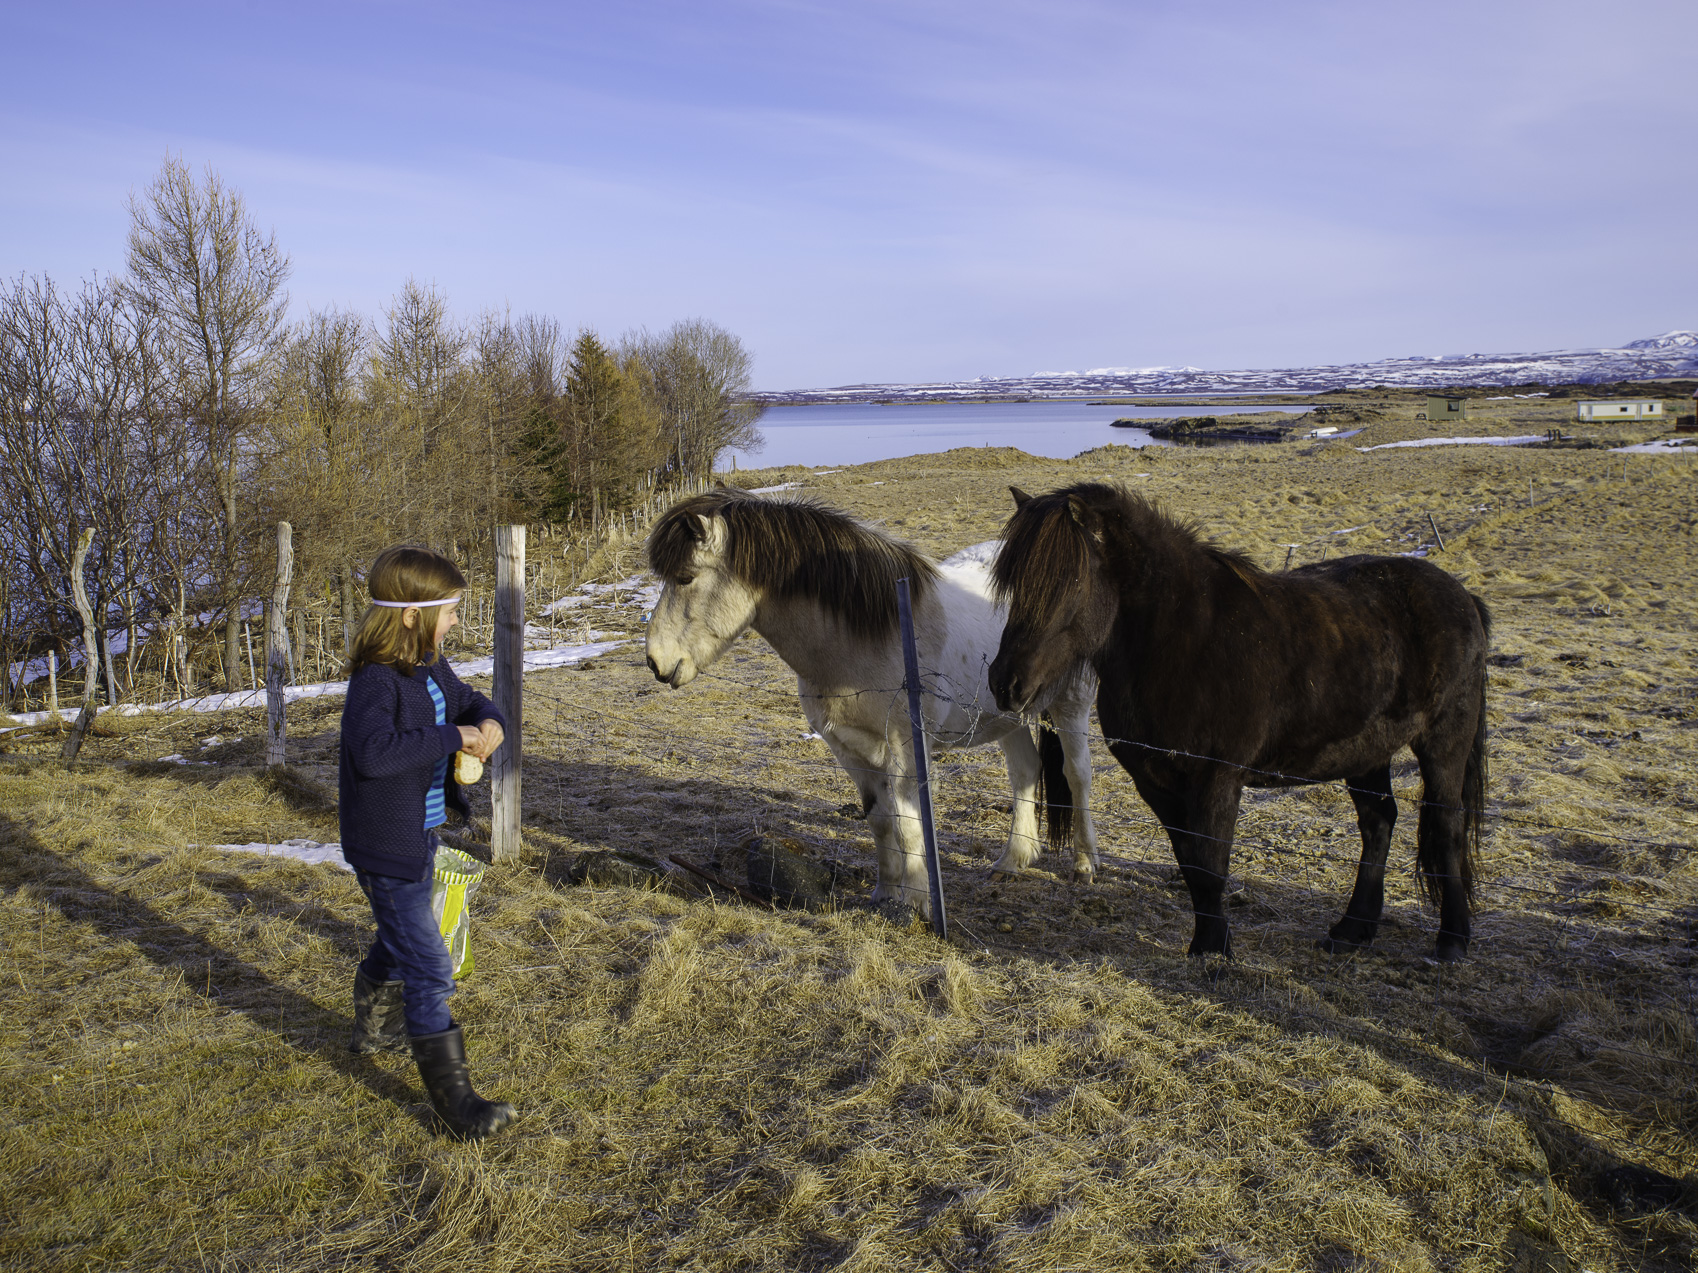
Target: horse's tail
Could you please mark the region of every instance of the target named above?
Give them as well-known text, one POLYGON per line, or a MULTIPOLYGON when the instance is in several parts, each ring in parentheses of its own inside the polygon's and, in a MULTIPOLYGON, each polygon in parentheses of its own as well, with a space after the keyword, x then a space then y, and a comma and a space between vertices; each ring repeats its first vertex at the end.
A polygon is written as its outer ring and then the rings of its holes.
MULTIPOLYGON (((1475 730, 1463 776, 1461 791, 1461 811, 1463 815, 1462 849, 1456 878, 1471 909, 1474 903, 1476 867, 1484 818, 1487 780, 1486 643, 1483 638, 1479 651, 1478 693, 1475 730)), ((1417 876, 1420 892, 1428 902, 1436 906, 1441 904, 1441 882, 1449 875, 1440 844, 1430 840, 1424 834, 1418 838, 1417 859, 1417 876)), ((1481 622, 1482 638, 1490 637, 1491 616, 1484 602, 1476 596, 1470 596, 1481 622)))
POLYGON ((1464 776, 1462 798, 1464 817, 1464 850, 1462 864, 1462 884, 1471 908, 1474 900, 1475 864, 1479 853, 1485 812, 1485 799, 1488 775, 1486 686, 1487 678, 1485 659, 1491 628, 1491 614, 1485 602, 1475 594, 1472 599, 1478 613, 1482 630, 1481 664, 1478 678, 1479 690, 1476 731, 1464 776))
POLYGON ((1051 851, 1061 851, 1069 846, 1072 836, 1074 812, 1074 796, 1066 774, 1064 749, 1049 716, 1046 712, 1041 718, 1038 728, 1038 746, 1040 765, 1038 800, 1044 806, 1048 841, 1051 851))

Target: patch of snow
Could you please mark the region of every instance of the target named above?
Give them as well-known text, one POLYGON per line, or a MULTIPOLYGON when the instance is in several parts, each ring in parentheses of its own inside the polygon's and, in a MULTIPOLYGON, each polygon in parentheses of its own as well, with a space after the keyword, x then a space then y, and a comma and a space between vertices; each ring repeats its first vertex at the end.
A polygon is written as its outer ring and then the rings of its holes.
POLYGON ((615 584, 588 584, 580 585, 581 590, 592 595, 620 592, 631 594, 624 604, 651 607, 658 598, 663 586, 651 576, 645 574, 630 577, 615 584))
POLYGON ((1522 435, 1509 437, 1440 437, 1392 442, 1355 448, 1363 452, 1384 449, 1454 445, 1469 445, 1516 446, 1546 440, 1544 435, 1522 435))
MULTIPOLYGON (((206 713, 243 708, 262 708, 267 705, 266 691, 262 689, 222 693, 155 704, 125 704, 112 710, 123 716, 162 711, 206 713)), ((523 666, 528 670, 568 666, 602 655, 627 644, 626 639, 557 646, 551 649, 526 650, 523 666)), ((285 687, 283 696, 286 703, 321 697, 340 697, 346 695, 347 681, 332 681, 285 687)), ((494 656, 452 662, 452 668, 463 678, 493 674, 494 656)), ((54 716, 50 711, 39 711, 6 716, 6 720, 16 727, 42 723, 54 716)))
POLYGON ((1657 439, 1647 442, 1623 447, 1611 448, 1612 453, 1670 454, 1683 452, 1690 448, 1698 449, 1698 440, 1674 439, 1657 439))
POLYGON ((1032 375, 930 383, 868 383, 755 394, 762 403, 977 400, 990 396, 1069 398, 1169 394, 1258 394, 1282 392, 1318 392, 1336 388, 1474 386, 1494 388, 1524 383, 1593 383, 1689 376, 1698 370, 1698 332, 1673 331, 1613 348, 1584 348, 1532 353, 1420 355, 1359 363, 1305 367, 1206 371, 1193 367, 1102 367, 1087 371, 1043 372, 1032 375))
POLYGON ((964 567, 978 567, 987 570, 995 558, 1000 546, 1000 541, 992 540, 973 545, 961 550, 942 561, 940 565, 946 569, 956 569, 964 567))
POLYGON ((1698 349, 1698 332, 1676 330, 1654 337, 1631 341, 1625 344, 1622 348, 1638 350, 1659 351, 1698 349))
POLYGON ((802 482, 788 482, 760 488, 749 488, 747 493, 761 495, 801 488, 802 482))
POLYGON ((586 596, 578 596, 574 595, 560 598, 541 608, 543 614, 553 614, 560 610, 571 609, 587 603, 591 599, 586 596))
POLYGON ((204 846, 222 851, 248 853, 271 857, 285 857, 309 863, 331 865, 351 872, 352 868, 343 859, 339 842, 326 844, 303 839, 293 839, 278 843, 220 844, 204 846))
MULTIPOLYGON (((524 666, 526 670, 568 666, 602 655, 627 644, 625 639, 584 644, 558 646, 552 649, 529 650, 525 653, 524 666)), ((493 674, 494 662, 493 655, 452 665, 461 678, 493 674)))

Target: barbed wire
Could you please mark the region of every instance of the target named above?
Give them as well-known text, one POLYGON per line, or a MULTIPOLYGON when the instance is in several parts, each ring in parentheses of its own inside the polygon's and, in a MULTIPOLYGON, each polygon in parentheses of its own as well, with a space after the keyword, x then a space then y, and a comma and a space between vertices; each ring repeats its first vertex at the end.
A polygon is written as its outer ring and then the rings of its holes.
MULTIPOLYGON (((1315 779, 1138 740, 1113 737, 1099 731, 1097 735, 1108 746, 1119 744, 1161 754, 1235 769, 1241 772, 1277 780, 1281 785, 1306 787, 1328 785, 1337 779, 1315 779)), ((1647 847, 1692 852, 1697 845, 1623 835, 1595 828, 1584 828, 1514 814, 1500 806, 1483 808, 1481 816, 1548 831, 1590 836, 1647 847)), ((720 680, 750 688, 795 696, 796 688, 764 685, 719 673, 704 670, 698 677, 720 680)), ((867 695, 892 696, 905 693, 905 689, 867 688, 815 696, 823 701, 867 695)), ((1393 797, 1419 807, 1432 806, 1453 811, 1458 807, 1392 791, 1393 797)), ((1565 802, 1619 817, 1620 809, 1570 799, 1565 802)), ((923 692, 958 706, 962 704, 936 689, 934 679, 923 692)), ((1386 794, 1373 789, 1353 787, 1344 782, 1346 792, 1376 795, 1386 794)), ((1689 770, 1664 765, 1659 771, 1679 776, 1692 776, 1689 770)), ((986 708, 975 698, 972 706, 981 713, 995 710, 986 708)), ((929 674, 922 669, 922 682, 929 674)))
MULTIPOLYGON (((1109 820, 1087 806, 1074 805, 1092 813, 1093 821, 1099 829, 1128 831, 1147 835, 1157 830, 1171 834, 1175 832, 1252 852, 1299 859, 1309 864, 1324 864, 1330 869, 1347 868, 1354 862, 1349 856, 1319 848, 1307 849, 1294 845, 1276 843, 1263 837, 1247 843, 1243 836, 1218 837, 1166 825, 1147 810, 1147 821, 1109 820)), ((684 751, 705 762, 722 766, 728 759, 739 761, 755 747, 699 738, 686 742, 675 737, 666 742, 667 753, 684 751)), ((1581 884, 1563 890, 1515 884, 1499 880, 1479 880, 1474 886, 1548 898, 1570 905, 1587 901, 1581 884)), ((890 776, 888 770, 849 765, 836 759, 788 755, 781 762, 808 770, 833 771, 839 773, 890 776)), ((1691 919, 1695 906, 1665 906, 1647 898, 1635 898, 1632 904, 1636 912, 1682 921, 1691 919)), ((563 697, 556 701, 556 708, 569 707, 574 714, 587 714, 621 729, 632 729, 632 721, 563 697)), ((1182 868, 1230 884, 1234 876, 1196 864, 1184 864, 1182 868)), ((919 822, 919 814, 890 808, 883 815, 901 821, 919 822)), ((939 776, 958 777, 959 766, 938 766, 939 776)), ((1436 873, 1416 871, 1414 877, 1443 878, 1436 873)), ((1622 877, 1613 873, 1611 882, 1619 882, 1622 877)), ((1643 877, 1625 876, 1629 882, 1643 877)), ((772 747, 771 739, 759 745, 772 747)), ((1563 916, 1570 923, 1575 917, 1563 916)))

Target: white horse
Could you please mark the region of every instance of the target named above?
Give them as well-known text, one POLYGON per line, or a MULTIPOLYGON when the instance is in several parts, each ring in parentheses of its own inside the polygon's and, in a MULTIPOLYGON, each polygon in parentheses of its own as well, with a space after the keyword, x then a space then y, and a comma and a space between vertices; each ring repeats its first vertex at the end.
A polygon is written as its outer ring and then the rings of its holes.
POLYGON ((827 506, 808 499, 768 499, 724 488, 675 504, 656 524, 647 543, 649 563, 664 584, 647 628, 647 663, 658 679, 679 689, 714 663, 747 628, 758 632, 796 674, 803 713, 858 789, 877 846, 879 869, 874 901, 897 897, 930 914, 899 627, 896 580, 910 580, 927 733, 941 747, 971 747, 996 742, 1006 755, 1013 800, 1012 827, 996 872, 1018 872, 1038 857, 1036 803, 1045 799, 1051 843, 1060 848, 1072 832, 1074 877, 1091 880, 1100 861, 1088 806, 1091 775, 1087 728, 1096 677, 1087 675, 1064 691, 1046 709, 1054 729, 1041 728, 1038 746, 1024 720, 998 709, 986 679, 1006 617, 990 597, 987 572, 996 544, 980 545, 937 564, 914 548, 827 506))

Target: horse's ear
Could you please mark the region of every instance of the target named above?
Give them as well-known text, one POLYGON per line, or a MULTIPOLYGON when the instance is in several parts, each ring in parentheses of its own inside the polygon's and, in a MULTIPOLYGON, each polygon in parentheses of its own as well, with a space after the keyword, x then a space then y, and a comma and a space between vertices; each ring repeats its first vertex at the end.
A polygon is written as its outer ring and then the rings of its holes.
POLYGON ((1017 508, 1023 508, 1032 498, 1029 494, 1018 487, 1010 485, 1009 489, 1017 508))
POLYGON ((716 478, 714 484, 715 489, 723 490, 728 489, 727 484, 721 479, 716 478))
POLYGON ((724 518, 700 514, 696 514, 697 525, 695 539, 713 554, 724 554, 728 536, 728 530, 724 518))
POLYGON ((1103 536, 1098 515, 1076 496, 1069 496, 1067 502, 1068 510, 1072 520, 1096 542, 1101 543, 1103 536))

